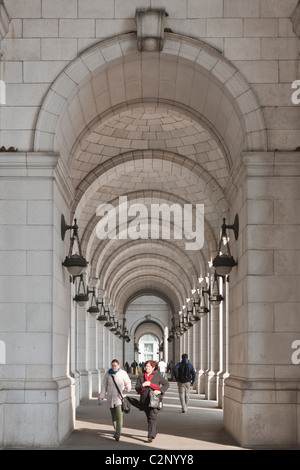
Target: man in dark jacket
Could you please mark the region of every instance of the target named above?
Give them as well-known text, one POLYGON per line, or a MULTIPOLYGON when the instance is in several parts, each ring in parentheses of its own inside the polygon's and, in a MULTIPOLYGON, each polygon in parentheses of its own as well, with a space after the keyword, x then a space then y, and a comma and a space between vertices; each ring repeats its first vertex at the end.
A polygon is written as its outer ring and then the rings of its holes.
POLYGON ((182 361, 177 364, 174 369, 174 375, 177 382, 180 400, 183 413, 187 411, 189 402, 190 388, 193 384, 197 375, 193 366, 188 359, 188 354, 182 354, 182 361))

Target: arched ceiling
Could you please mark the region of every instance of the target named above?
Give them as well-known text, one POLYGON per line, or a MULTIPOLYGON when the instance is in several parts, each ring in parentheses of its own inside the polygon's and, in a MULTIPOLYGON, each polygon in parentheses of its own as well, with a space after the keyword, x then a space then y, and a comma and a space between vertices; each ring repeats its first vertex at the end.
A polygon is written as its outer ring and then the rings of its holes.
MULTIPOLYGON (((167 34, 162 53, 141 53, 137 50, 135 34, 123 35, 100 43, 86 51, 65 69, 53 84, 44 102, 37 122, 34 145, 35 150, 60 152, 62 163, 69 171, 71 185, 74 189, 74 202, 71 208, 71 218, 76 217, 82 237, 82 248, 89 262, 88 273, 90 280, 97 283, 107 303, 118 314, 124 314, 129 300, 141 292, 166 298, 173 314, 177 313, 190 295, 191 288, 197 287, 197 277, 207 274, 208 262, 215 253, 222 217, 228 215, 227 191, 230 186, 230 170, 243 150, 262 150, 266 148, 266 133, 261 111, 252 90, 235 68, 218 53, 201 42, 175 34, 167 34), (118 205, 121 197, 127 197, 128 205, 139 204, 146 208, 140 220, 142 230, 149 221, 149 214, 153 204, 176 204, 181 207, 202 205, 204 209, 203 231, 205 240, 199 249, 187 249, 185 239, 145 237, 141 239, 131 237, 99 238, 99 208, 108 203, 116 212, 117 226, 126 211, 118 205)), ((193 212, 194 229, 198 220, 193 212)), ((171 226, 178 228, 178 221, 171 226)))
MULTIPOLYGON (((212 136, 200 125, 179 112, 147 103, 147 107, 128 109, 94 126, 81 140, 73 157, 70 172, 75 190, 74 212, 78 221, 82 247, 89 262, 89 276, 98 280, 99 287, 116 313, 123 314, 129 300, 139 292, 160 293, 166 297, 173 313, 177 313, 190 295, 191 288, 197 286, 197 278, 206 274, 211 253, 215 250, 221 217, 228 210, 224 192, 228 179, 228 165, 222 151, 212 136), (184 237, 175 240, 173 236, 173 218, 170 239, 151 239, 151 209, 153 204, 167 204, 169 208, 174 204, 183 208, 187 204, 195 210, 196 204, 204 206, 204 226, 205 242, 201 250, 187 250, 184 237), (148 225, 148 238, 133 239, 125 234, 125 239, 99 238, 97 229, 100 218, 96 209, 103 204, 111 204, 116 210, 116 224, 123 209, 119 197, 126 197, 127 209, 135 204, 143 205, 148 211, 143 219, 138 211, 139 221, 148 225)), ((128 222, 136 219, 127 214, 128 222)))

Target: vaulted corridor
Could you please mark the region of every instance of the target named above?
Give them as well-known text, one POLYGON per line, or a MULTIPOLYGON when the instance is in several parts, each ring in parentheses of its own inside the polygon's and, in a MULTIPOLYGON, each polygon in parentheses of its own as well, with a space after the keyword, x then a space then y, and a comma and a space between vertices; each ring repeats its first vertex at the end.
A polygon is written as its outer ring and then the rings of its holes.
MULTIPOLYGON (((175 365, 185 353, 197 370, 190 412, 182 416, 174 382, 159 421, 159 439, 150 446, 157 449, 287 447, 300 446, 300 123, 299 73, 300 0, 20 0, 0 0, 0 401, 0 448, 115 448, 107 407, 97 408, 94 402, 113 357, 122 364, 162 359, 175 365)), ((117 448, 145 449, 145 418, 135 409, 125 420, 124 436, 117 448)))

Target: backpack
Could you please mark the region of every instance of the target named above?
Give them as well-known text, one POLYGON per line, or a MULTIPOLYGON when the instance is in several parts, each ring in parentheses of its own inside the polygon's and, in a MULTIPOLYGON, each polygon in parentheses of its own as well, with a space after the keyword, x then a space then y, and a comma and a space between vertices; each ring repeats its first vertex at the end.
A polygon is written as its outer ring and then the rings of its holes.
POLYGON ((190 382, 190 373, 189 364, 181 364, 178 370, 178 372, 177 377, 179 382, 183 383, 190 382))

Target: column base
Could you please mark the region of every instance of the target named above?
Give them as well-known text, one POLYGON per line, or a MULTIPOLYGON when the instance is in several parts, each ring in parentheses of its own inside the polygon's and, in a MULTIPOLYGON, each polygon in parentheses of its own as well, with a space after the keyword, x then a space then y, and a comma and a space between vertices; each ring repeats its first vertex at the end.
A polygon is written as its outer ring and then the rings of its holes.
POLYGON ((205 394, 205 393, 206 373, 207 372, 201 369, 199 370, 197 370, 196 377, 196 385, 195 383, 196 390, 198 394, 205 394))
POLYGON ((217 377, 216 372, 209 370, 206 376, 207 381, 206 386, 206 398, 209 400, 216 400, 217 396, 216 388, 217 386, 217 377))
POLYGON ((79 386, 79 404, 81 400, 92 398, 91 397, 91 374, 89 370, 83 369, 81 369, 77 371, 77 378, 78 382, 77 389, 79 386))
POLYGON ((92 391, 91 389, 92 395, 93 396, 98 396, 100 392, 101 388, 101 374, 99 369, 93 369, 91 372, 91 379, 92 383, 91 385, 92 391))
POLYGON ((1 446, 5 448, 29 448, 58 446, 74 429, 75 420, 74 381, 67 377, 56 380, 50 380, 2 381, 0 385, 3 402, 1 407, 3 417, 0 421, 2 428, 0 435, 2 438, 1 446))
POLYGON ((224 406, 224 383, 225 379, 229 377, 229 374, 226 372, 218 372, 217 375, 217 383, 216 387, 217 395, 216 399, 218 403, 218 407, 221 408, 225 407, 224 406))
POLYGON ((244 380, 230 377, 225 380, 224 395, 224 427, 235 439, 242 447, 249 448, 275 448, 292 449, 300 446, 300 385, 295 381, 251 380, 244 380))

